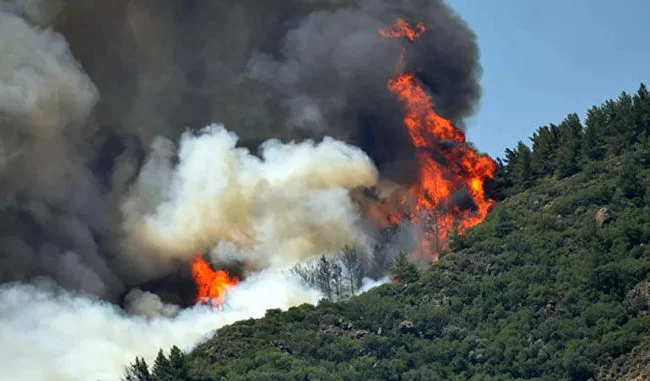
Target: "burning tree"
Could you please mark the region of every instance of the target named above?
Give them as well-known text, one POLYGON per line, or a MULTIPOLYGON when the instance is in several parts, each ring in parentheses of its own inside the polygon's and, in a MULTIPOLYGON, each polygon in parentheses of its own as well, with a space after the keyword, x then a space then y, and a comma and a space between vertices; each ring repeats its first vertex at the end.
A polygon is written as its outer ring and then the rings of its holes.
MULTIPOLYGON (((404 125, 407 129, 412 143, 416 150, 416 155, 419 171, 417 184, 412 185, 402 203, 408 207, 405 217, 416 224, 423 226, 419 257, 437 257, 440 250, 446 248, 448 235, 456 222, 461 234, 466 229, 483 221, 495 201, 485 198, 484 185, 486 180, 493 178, 497 168, 496 162, 486 155, 481 155, 466 141, 464 132, 451 122, 436 113, 432 98, 414 73, 404 72, 404 50, 396 68, 396 73, 388 82, 387 87, 397 98, 404 107, 404 125), (457 202, 458 198, 468 199, 467 205, 457 202), (410 207, 409 200, 415 205, 410 207)), ((420 23, 413 27, 399 18, 395 23, 379 30, 379 34, 386 38, 404 38, 414 42, 426 32, 426 27, 420 23)))

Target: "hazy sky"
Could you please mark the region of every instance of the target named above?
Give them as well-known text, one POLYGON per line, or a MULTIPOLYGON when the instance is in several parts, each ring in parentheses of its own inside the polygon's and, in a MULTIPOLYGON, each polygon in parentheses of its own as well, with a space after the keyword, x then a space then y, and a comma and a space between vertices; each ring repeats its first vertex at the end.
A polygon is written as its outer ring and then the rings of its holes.
POLYGON ((503 156, 504 148, 513 147, 519 139, 529 143, 528 138, 538 126, 560 122, 568 113, 577 112, 582 118, 588 107, 619 95, 621 91, 635 92, 642 81, 650 87, 650 0, 448 0, 449 4, 465 19, 477 35, 481 54, 483 95, 479 112, 469 120, 468 139, 476 144, 479 149, 495 156, 503 156))

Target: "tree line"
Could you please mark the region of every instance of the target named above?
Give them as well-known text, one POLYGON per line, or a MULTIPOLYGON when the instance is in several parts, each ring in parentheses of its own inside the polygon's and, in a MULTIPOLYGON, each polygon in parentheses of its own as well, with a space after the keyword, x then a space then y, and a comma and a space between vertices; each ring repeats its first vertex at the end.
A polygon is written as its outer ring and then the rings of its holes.
POLYGON ((636 157, 632 157, 627 170, 634 169, 634 160, 642 160, 647 163, 650 159, 645 155, 650 144, 650 95, 645 85, 641 84, 634 96, 624 92, 615 100, 609 100, 599 106, 594 106, 588 110, 583 124, 576 113, 569 114, 561 123, 539 127, 530 138, 531 145, 526 145, 521 141, 512 149, 506 149, 504 158, 498 160, 498 168, 497 179, 499 183, 496 192, 500 199, 529 188, 536 184, 539 179, 552 176, 562 179, 577 173, 593 161, 601 161, 608 157, 618 156, 635 147, 646 148, 636 157))

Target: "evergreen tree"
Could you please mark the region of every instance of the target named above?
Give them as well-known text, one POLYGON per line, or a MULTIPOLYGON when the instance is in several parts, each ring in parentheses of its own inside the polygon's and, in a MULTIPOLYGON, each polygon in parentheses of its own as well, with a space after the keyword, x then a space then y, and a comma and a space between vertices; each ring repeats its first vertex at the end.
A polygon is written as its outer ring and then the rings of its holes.
POLYGON ((318 288, 328 300, 332 300, 332 270, 331 265, 324 255, 320 259, 315 276, 315 282, 318 288))
POLYGON ((526 189, 532 185, 533 176, 532 169, 532 153, 529 147, 524 144, 523 142, 519 141, 516 150, 506 150, 507 170, 507 174, 514 185, 515 189, 519 190, 526 189))
POLYGON ((608 149, 612 154, 617 155, 621 154, 636 141, 636 129, 634 125, 633 114, 632 110, 633 106, 633 101, 631 96, 624 91, 616 101, 608 100, 602 107, 606 117, 607 121, 605 133, 608 149))
POLYGON ((622 141, 623 148, 629 147, 631 145, 636 141, 637 130, 634 121, 634 114, 633 99, 631 95, 625 92, 623 92, 617 101, 617 118, 615 118, 615 123, 616 129, 622 141))
POLYGON ((540 127, 533 135, 531 139, 532 143, 532 151, 531 156, 532 164, 532 168, 536 175, 543 176, 547 176, 554 173, 556 162, 556 157, 559 146, 559 142, 560 138, 558 129, 559 128, 551 123, 550 127, 540 127))
POLYGON ((455 221, 449 234, 448 239, 448 245, 450 250, 454 251, 458 251, 464 249, 468 247, 467 241, 465 235, 461 233, 459 225, 457 221, 455 221))
POLYGON ((131 364, 126 368, 125 373, 122 379, 124 381, 153 381, 153 380, 149 372, 148 366, 143 358, 136 357, 135 362, 131 364))
POLYGON ((336 262, 334 261, 330 263, 332 285, 331 287, 335 296, 335 300, 338 301, 342 299, 343 293, 342 286, 343 288, 342 275, 342 267, 336 262))
POLYGON ((189 375, 187 364, 186 364, 184 355, 180 349, 176 346, 173 346, 170 351, 169 362, 171 377, 170 381, 185 381, 189 380, 189 375))
POLYGON ((636 127, 637 135, 648 137, 650 134, 650 94, 644 84, 641 84, 639 89, 633 98, 633 116, 634 124, 636 127))
POLYGON ((556 159, 556 173, 561 178, 565 178, 578 172, 579 168, 580 148, 581 150, 583 129, 578 116, 574 113, 569 115, 559 126, 560 136, 560 143, 556 159))
POLYGON ((159 351, 152 368, 152 376, 154 380, 159 381, 172 381, 172 372, 170 363, 166 357, 161 349, 159 351))
POLYGON ((401 252, 396 255, 393 265, 391 269, 391 274, 395 279, 405 283, 411 283, 417 281, 419 278, 419 271, 415 265, 411 262, 409 260, 405 252, 401 252))
POLYGON ((495 173, 495 177, 494 181, 486 181, 485 186, 486 196, 497 201, 501 201, 505 199, 508 195, 508 191, 513 185, 510 178, 508 176, 506 170, 506 165, 502 158, 496 158, 497 165, 497 169, 495 173))
POLYGON ((597 107, 593 107, 587 111, 587 117, 585 122, 586 126, 582 143, 582 155, 587 160, 599 160, 603 159, 606 152, 604 131, 605 132, 606 119, 602 110, 597 107))

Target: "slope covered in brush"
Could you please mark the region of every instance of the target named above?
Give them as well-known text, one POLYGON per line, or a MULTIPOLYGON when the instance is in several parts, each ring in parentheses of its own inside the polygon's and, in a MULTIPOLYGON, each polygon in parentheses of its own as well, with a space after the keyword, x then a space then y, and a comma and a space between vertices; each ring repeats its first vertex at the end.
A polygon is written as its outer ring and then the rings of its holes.
POLYGON ((485 221, 462 236, 452 234, 450 251, 442 254, 439 262, 419 272, 399 255, 393 269, 400 281, 387 284, 341 303, 322 302, 317 306, 303 305, 284 312, 272 310, 263 319, 242 321, 224 328, 177 364, 187 380, 486 380, 633 379, 649 372, 643 360, 650 357, 650 247, 650 96, 643 85, 635 96, 626 95, 589 110, 584 127, 575 114, 559 124, 539 128, 532 138, 532 149, 522 143, 505 154, 493 192, 503 199, 485 221))

